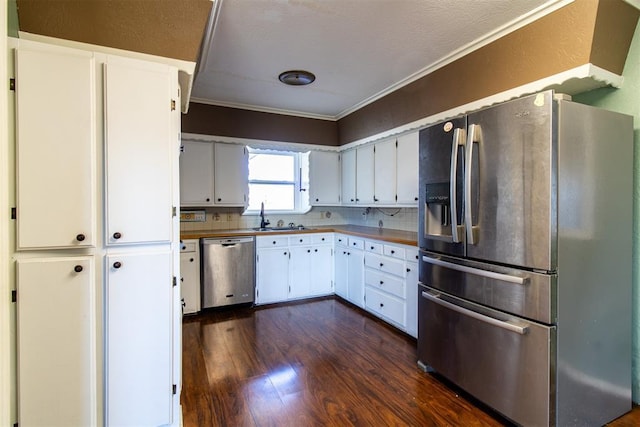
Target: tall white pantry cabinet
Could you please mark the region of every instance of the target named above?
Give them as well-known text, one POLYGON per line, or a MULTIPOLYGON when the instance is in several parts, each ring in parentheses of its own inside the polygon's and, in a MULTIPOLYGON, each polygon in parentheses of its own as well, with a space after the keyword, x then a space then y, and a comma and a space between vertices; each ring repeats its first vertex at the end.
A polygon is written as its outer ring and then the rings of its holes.
POLYGON ((17 312, 18 421, 21 426, 118 425, 146 426, 179 425, 181 322, 179 278, 178 166, 180 131, 180 104, 177 68, 162 63, 15 39, 16 197, 16 249, 13 257, 16 266, 17 312))

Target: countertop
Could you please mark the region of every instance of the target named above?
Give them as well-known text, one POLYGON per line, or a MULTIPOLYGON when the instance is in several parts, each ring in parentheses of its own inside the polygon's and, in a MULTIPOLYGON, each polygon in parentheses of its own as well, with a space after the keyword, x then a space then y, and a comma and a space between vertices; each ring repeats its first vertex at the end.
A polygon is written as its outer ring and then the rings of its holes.
POLYGON ((353 225, 334 225, 323 227, 313 227, 303 230, 256 231, 251 229, 225 230, 193 230, 181 232, 181 239, 217 238, 247 236, 266 236, 271 235, 320 233, 333 232, 395 243, 413 246, 417 246, 417 233, 408 231, 353 225))

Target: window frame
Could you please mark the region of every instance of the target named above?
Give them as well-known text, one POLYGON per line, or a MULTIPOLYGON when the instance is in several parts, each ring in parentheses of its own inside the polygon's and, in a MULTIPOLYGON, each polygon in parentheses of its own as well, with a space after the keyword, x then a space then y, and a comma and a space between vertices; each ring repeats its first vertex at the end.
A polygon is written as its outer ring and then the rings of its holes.
MULTIPOLYGON (((254 154, 274 155, 292 157, 294 162, 293 163, 294 172, 293 181, 265 180, 251 179, 247 177, 249 192, 248 198, 250 199, 250 192, 251 184, 285 185, 288 186, 293 185, 293 197, 294 209, 271 209, 265 205, 265 214, 304 214, 310 211, 312 207, 309 203, 308 196, 308 188, 302 187, 304 169, 308 175, 308 160, 309 152, 301 152, 285 150, 256 148, 247 147, 250 156, 254 154), (305 161, 307 166, 303 167, 305 161)), ((249 209, 249 201, 247 201, 247 208, 242 215, 260 215, 260 209, 249 209)))

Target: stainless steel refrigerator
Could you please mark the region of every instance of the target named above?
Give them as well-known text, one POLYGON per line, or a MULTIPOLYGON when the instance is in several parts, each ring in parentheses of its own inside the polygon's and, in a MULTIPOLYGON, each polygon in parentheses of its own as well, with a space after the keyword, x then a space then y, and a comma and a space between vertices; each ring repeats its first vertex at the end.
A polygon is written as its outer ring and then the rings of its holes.
POLYGON ((420 265, 418 354, 420 366, 443 376, 516 423, 526 426, 601 425, 631 410, 631 338, 633 117, 567 101, 549 91, 494 106, 425 128, 420 133, 420 206, 419 225, 420 265))

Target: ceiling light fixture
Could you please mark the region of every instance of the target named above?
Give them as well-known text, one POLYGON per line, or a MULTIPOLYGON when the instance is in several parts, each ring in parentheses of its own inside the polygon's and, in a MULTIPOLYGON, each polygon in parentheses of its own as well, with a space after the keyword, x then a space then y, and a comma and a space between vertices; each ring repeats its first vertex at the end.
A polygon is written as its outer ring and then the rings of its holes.
POLYGON ((283 72, 279 75, 279 80, 283 83, 289 85, 296 86, 300 86, 307 85, 311 83, 315 80, 315 75, 309 71, 299 70, 291 70, 283 72))

